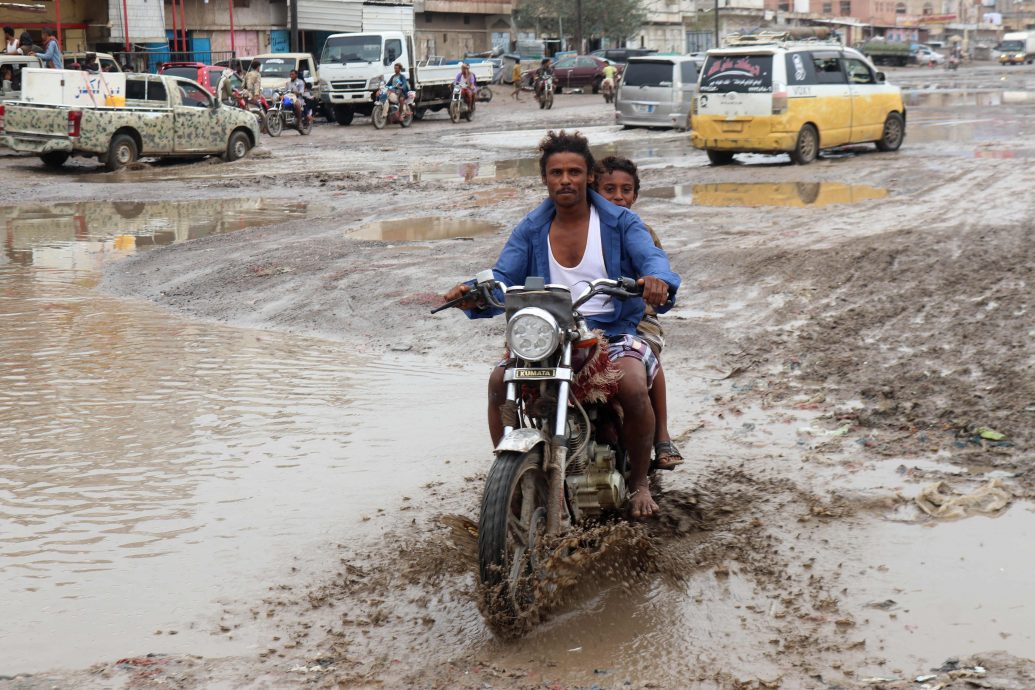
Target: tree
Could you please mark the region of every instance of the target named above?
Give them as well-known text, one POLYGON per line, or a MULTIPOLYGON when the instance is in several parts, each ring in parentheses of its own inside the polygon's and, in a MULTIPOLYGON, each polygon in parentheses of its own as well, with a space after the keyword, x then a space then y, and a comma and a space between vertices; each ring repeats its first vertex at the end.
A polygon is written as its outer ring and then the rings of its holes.
MULTIPOLYGON (((638 32, 646 21, 647 13, 643 0, 582 0, 582 19, 584 39, 611 37, 621 43, 638 32)), ((576 3, 572 0, 522 0, 514 15, 516 24, 522 29, 536 29, 541 33, 553 33, 557 35, 574 36, 576 25, 576 3)))

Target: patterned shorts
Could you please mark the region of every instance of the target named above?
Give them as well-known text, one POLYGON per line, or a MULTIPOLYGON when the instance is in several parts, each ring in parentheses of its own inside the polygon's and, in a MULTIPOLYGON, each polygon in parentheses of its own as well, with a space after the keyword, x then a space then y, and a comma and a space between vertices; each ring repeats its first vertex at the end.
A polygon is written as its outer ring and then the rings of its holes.
MULTIPOLYGON (((624 335, 609 337, 607 346, 608 360, 612 362, 624 357, 631 357, 643 362, 647 377, 647 388, 651 388, 658 372, 660 367, 659 359, 651 347, 640 336, 624 335)), ((503 358, 499 362, 497 366, 504 369, 513 363, 513 359, 506 351, 503 358)))

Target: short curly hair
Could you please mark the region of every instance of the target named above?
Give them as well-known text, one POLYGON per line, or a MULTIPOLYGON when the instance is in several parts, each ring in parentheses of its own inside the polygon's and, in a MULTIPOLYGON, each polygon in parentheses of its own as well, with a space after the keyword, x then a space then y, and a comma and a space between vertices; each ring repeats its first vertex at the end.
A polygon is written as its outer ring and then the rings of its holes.
POLYGON ((598 183, 600 177, 606 174, 610 174, 616 171, 621 171, 627 173, 633 178, 634 184, 634 192, 638 196, 640 189, 640 180, 636 164, 632 161, 626 158, 615 156, 608 156, 600 161, 596 166, 595 173, 598 183))
POLYGON ((552 130, 540 141, 538 148, 541 154, 539 163, 541 176, 545 177, 547 162, 550 156, 559 153, 573 153, 582 156, 586 163, 588 174, 593 174, 596 164, 587 139, 579 131, 569 134, 563 129, 559 133, 552 130))

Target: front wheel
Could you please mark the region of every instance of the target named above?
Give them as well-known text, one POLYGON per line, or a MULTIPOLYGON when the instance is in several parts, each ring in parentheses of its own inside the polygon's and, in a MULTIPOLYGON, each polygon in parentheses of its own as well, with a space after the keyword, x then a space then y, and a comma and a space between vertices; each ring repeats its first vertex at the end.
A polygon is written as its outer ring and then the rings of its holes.
POLYGON ((459 123, 461 115, 460 112, 460 104, 456 101, 451 101, 449 108, 449 112, 450 118, 453 123, 459 123))
POLYGON ((547 477, 542 468, 541 448, 527 453, 506 452, 500 454, 491 466, 483 494, 479 520, 478 541, 479 577, 483 590, 483 602, 490 615, 489 622, 497 632, 504 633, 532 610, 535 603, 537 568, 537 549, 545 532, 548 489, 547 477))
POLYGON ((899 149, 904 139, 904 134, 905 124, 901 115, 896 112, 891 112, 886 118, 881 139, 876 142, 876 146, 879 151, 888 152, 895 151, 899 149))
POLYGON ((383 129, 386 124, 386 116, 382 105, 376 104, 371 114, 372 125, 377 129, 383 129))
POLYGON ((733 162, 734 153, 729 151, 713 150, 707 150, 706 152, 709 160, 712 165, 717 166, 727 165, 733 162))
POLYGON ((56 152, 49 152, 40 155, 40 159, 46 167, 53 169, 58 169, 63 166, 70 156, 70 153, 58 151, 56 152))
POLYGON ((553 93, 547 93, 545 100, 545 109, 552 109, 553 103, 554 105, 554 100, 553 93))
POLYGON ((227 162, 232 162, 241 159, 247 154, 251 147, 251 140, 248 135, 244 131, 238 130, 231 134, 229 138, 226 152, 224 157, 227 162))
POLYGON ((334 118, 338 125, 343 126, 347 126, 352 123, 354 116, 354 112, 352 108, 344 106, 335 106, 333 110, 334 118))
POLYGON ((790 156, 793 162, 800 165, 808 164, 815 160, 818 154, 819 148, 819 137, 818 132, 814 126, 810 124, 806 124, 800 129, 794 150, 790 152, 790 156))
POLYGON ((271 136, 275 137, 279 137, 283 130, 283 120, 279 110, 271 110, 266 113, 265 120, 267 133, 271 136))

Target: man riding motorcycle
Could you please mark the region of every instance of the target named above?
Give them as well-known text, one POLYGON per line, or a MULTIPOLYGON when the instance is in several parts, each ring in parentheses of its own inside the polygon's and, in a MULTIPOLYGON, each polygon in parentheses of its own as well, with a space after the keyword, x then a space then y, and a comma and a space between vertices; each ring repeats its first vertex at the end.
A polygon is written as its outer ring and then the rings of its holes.
POLYGON ((616 86, 616 82, 617 70, 613 64, 606 60, 605 61, 605 65, 602 70, 603 78, 602 85, 602 89, 607 90, 609 89, 613 93, 616 86))
POLYGON ((303 117, 307 119, 312 119, 312 110, 306 97, 307 86, 304 80, 299 77, 297 70, 290 70, 289 75, 289 79, 286 86, 286 92, 292 96, 293 100, 292 106, 298 123, 304 122, 303 117))
POLYGON ((224 69, 217 86, 216 93, 218 99, 225 105, 236 105, 233 94, 234 90, 233 81, 234 72, 229 69, 224 69))
MULTIPOLYGON (((666 253, 656 246, 642 221, 632 212, 615 206, 589 188, 593 180, 595 162, 587 140, 580 133, 550 132, 540 144, 540 172, 550 198, 524 218, 511 234, 493 270, 496 279, 507 285, 523 285, 529 276, 542 276, 547 282, 575 288, 597 278, 639 275, 637 283, 643 286, 643 299, 614 300, 599 294, 580 308, 592 328, 601 330, 607 338, 608 360, 621 374, 615 398, 623 410, 622 440, 631 463, 629 510, 632 518, 652 517, 659 509, 650 494, 648 474, 655 421, 648 392, 657 371, 657 358, 648 345, 634 334, 644 312, 644 301, 663 312, 670 308, 681 279, 671 270, 666 253)), ((490 374, 488 413, 489 432, 495 446, 502 439, 504 426, 499 409, 505 400, 505 361, 490 374)), ((500 313, 499 309, 477 303, 474 296, 460 304, 470 318, 485 318, 500 313)), ((454 286, 445 296, 446 301, 457 300, 472 291, 470 282, 454 286)))
POLYGON ((404 69, 401 63, 394 63, 394 73, 389 79, 382 90, 378 98, 378 103, 383 105, 389 98, 389 93, 394 91, 397 95, 398 101, 400 108, 406 108, 406 101, 407 95, 410 89, 408 81, 406 77, 403 73, 404 69))
POLYGON ((477 80, 475 75, 471 72, 468 63, 460 63, 460 70, 455 77, 454 84, 461 83, 464 87, 462 93, 470 112, 474 112, 475 102, 475 96, 477 89, 477 80))
POLYGON ((258 60, 252 60, 249 70, 245 75, 243 83, 243 94, 246 99, 252 103, 261 107, 261 103, 260 99, 262 95, 260 64, 258 60))
POLYGON ((540 65, 536 70, 534 74, 534 90, 536 101, 541 97, 545 78, 553 75, 553 69, 549 58, 543 58, 540 65))

